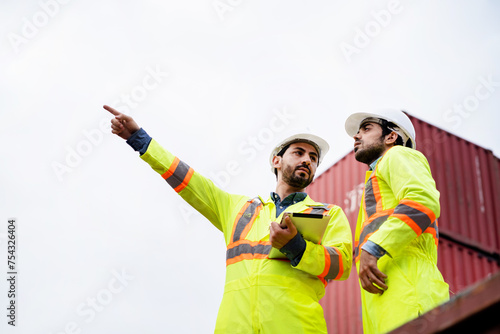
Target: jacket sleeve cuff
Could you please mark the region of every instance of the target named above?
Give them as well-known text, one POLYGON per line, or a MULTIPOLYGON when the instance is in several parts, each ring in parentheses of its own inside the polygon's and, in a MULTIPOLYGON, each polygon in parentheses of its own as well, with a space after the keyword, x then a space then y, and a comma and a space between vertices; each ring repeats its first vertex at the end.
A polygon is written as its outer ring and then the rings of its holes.
POLYGON ((303 255, 306 248, 306 243, 304 239, 300 233, 297 233, 287 244, 280 249, 280 253, 281 252, 289 259, 291 263, 294 267, 298 265, 303 255))
POLYGON ((126 142, 136 151, 137 151, 142 155, 146 152, 152 138, 149 136, 143 128, 140 128, 139 130, 135 132, 128 138, 126 142))
POLYGON ((377 244, 369 240, 361 247, 361 249, 366 251, 372 255, 378 258, 379 258, 386 254, 387 253, 386 250, 377 244))

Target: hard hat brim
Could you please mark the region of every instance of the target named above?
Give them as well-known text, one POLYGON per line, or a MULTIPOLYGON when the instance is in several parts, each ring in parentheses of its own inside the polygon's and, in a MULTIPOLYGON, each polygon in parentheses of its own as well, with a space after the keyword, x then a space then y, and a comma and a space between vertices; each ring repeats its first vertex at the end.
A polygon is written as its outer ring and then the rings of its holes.
POLYGON ((318 165, 320 164, 323 158, 329 150, 329 144, 322 138, 318 136, 312 134, 304 133, 300 133, 291 136, 281 141, 273 150, 270 155, 269 162, 271 166, 271 171, 274 173, 273 159, 282 149, 288 145, 299 142, 302 142, 310 144, 314 146, 318 152, 318 165))
MULTIPOLYGON (((401 129, 411 142, 413 150, 416 148, 415 135, 415 131, 413 126, 409 118, 405 114, 404 116, 408 119, 404 122, 393 117, 389 117, 382 112, 378 113, 359 112, 351 114, 346 120, 345 125, 346 132, 351 138, 357 134, 362 123, 365 119, 372 118, 384 119, 397 125, 401 129)), ((391 110, 391 112, 395 112, 397 110, 391 110)))

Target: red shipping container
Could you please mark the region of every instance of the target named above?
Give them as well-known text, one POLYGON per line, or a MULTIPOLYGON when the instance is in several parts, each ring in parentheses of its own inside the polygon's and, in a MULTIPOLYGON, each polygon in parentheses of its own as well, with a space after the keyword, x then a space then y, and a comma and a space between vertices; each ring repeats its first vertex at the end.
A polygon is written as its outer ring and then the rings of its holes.
MULTIPOLYGON (((417 149, 427 157, 438 189, 441 194, 441 215, 439 219, 439 228, 440 240, 438 250, 438 265, 446 281, 450 286, 451 296, 487 276, 500 270, 500 160, 494 156, 492 152, 409 115, 415 128, 417 141, 417 149)), ((337 204, 342 207, 347 216, 354 234, 367 166, 355 160, 353 151, 341 159, 317 178, 308 188, 308 192, 315 200, 337 204)), ((353 268, 349 279, 343 282, 333 282, 328 285, 325 296, 321 301, 327 322, 329 333, 362 333, 360 294, 356 270, 353 268)))

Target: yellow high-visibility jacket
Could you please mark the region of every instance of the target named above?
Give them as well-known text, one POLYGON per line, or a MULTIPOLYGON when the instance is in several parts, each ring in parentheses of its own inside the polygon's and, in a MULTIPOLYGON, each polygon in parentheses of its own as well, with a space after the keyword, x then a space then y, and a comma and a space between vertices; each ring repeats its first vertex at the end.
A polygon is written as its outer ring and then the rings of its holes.
POLYGON ((355 260, 359 273, 359 255, 363 244, 369 239, 386 250, 387 254, 381 257, 377 263, 379 269, 388 276, 386 282, 388 289, 381 295, 370 293, 361 288, 363 326, 365 334, 376 333, 384 333, 393 329, 431 309, 449 299, 449 289, 437 267, 438 226, 437 219, 440 214, 439 193, 433 180, 428 162, 424 155, 415 150, 400 146, 395 146, 388 150, 377 163, 373 171, 367 171, 364 191, 357 223, 355 238, 355 260))
POLYGON ((304 200, 290 206, 286 212, 305 212, 322 213, 331 217, 321 244, 315 244, 306 240, 306 249, 298 265, 293 267, 287 259, 269 259, 268 255, 272 247, 269 241, 269 226, 272 221, 280 221, 283 214, 276 218, 276 210, 274 202, 270 199, 266 201, 259 197, 253 199, 243 196, 230 194, 216 187, 213 182, 199 174, 186 164, 164 149, 154 139, 150 142, 147 151, 140 157, 166 180, 169 185, 185 200, 208 219, 213 225, 223 232, 227 248, 226 257, 226 279, 223 297, 217 319, 215 333, 267 333, 271 334, 288 333, 327 333, 325 320, 319 300, 324 296, 327 280, 344 280, 349 276, 352 260, 352 238, 349 224, 343 211, 339 207, 316 202, 307 196, 304 200))

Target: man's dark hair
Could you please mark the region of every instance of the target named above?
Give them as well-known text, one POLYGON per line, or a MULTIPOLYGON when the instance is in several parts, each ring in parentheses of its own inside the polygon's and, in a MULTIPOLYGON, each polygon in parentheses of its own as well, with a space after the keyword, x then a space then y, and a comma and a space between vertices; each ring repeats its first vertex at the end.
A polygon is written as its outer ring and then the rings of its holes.
MULTIPOLYGON (((380 125, 382 129, 382 137, 384 137, 394 131, 393 129, 398 127, 397 125, 391 122, 381 119, 381 124, 380 125)), ((397 145, 404 146, 403 138, 398 134, 398 137, 395 142, 394 145, 397 145)))
MULTIPOLYGON (((278 156, 282 157, 287 149, 291 146, 291 142, 290 144, 288 144, 281 149, 276 155, 277 156, 278 156)), ((277 178, 278 175, 277 170, 275 167, 274 172, 277 178)))

